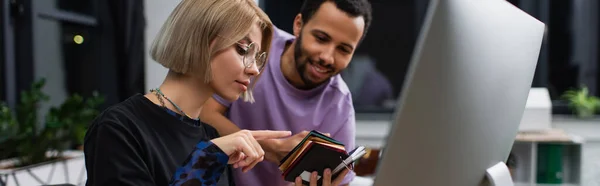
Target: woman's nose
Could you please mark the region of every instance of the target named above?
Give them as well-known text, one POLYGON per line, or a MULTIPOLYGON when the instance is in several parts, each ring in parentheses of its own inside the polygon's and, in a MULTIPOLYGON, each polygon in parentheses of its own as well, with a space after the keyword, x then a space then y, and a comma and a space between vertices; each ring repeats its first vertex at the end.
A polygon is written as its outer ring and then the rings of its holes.
POLYGON ((248 74, 250 76, 256 76, 260 73, 259 70, 259 69, 255 62, 253 63, 252 64, 252 65, 245 69, 246 74, 248 74))

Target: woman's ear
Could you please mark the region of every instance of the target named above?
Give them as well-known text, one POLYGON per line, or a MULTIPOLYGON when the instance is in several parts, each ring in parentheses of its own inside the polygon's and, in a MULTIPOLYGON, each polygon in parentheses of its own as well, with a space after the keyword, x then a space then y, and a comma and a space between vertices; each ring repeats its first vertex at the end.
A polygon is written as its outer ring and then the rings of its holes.
POLYGON ((299 37, 300 33, 302 29, 303 24, 302 20, 302 16, 303 15, 299 14, 295 17, 293 25, 293 32, 296 37, 299 37))
POLYGON ((212 51, 212 50, 215 46, 217 39, 217 37, 216 37, 212 39, 209 44, 209 50, 212 51))

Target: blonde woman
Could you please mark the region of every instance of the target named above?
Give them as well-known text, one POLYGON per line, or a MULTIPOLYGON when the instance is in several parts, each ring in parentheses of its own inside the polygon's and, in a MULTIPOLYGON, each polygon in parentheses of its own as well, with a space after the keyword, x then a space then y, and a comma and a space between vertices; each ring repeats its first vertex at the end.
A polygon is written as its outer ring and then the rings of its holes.
POLYGON ((182 0, 169 17, 154 42, 150 52, 153 59, 168 69, 168 74, 161 85, 145 95, 139 94, 109 108, 96 118, 86 134, 84 149, 88 180, 86 185, 213 185, 222 183, 227 184, 230 180, 221 177, 228 172, 230 165, 246 171, 264 159, 264 152, 256 140, 261 139, 286 137, 291 134, 287 131, 243 131, 220 137, 214 128, 200 121, 199 114, 206 100, 214 94, 218 95, 232 101, 241 96, 247 101, 253 101, 251 90, 253 82, 265 65, 273 31, 273 26, 267 15, 258 8, 253 0, 182 0))

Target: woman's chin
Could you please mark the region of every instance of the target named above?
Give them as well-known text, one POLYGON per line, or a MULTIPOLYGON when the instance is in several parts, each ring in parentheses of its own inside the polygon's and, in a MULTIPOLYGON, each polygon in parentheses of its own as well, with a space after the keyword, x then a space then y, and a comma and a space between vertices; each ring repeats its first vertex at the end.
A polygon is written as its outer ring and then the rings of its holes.
POLYGON ((214 92, 214 93, 223 99, 232 102, 237 100, 241 97, 242 93, 239 92, 239 91, 231 89, 229 90, 225 90, 221 89, 219 92, 218 88, 216 92, 214 92))
POLYGON ((220 97, 222 97, 222 98, 227 100, 228 101, 233 102, 239 99, 240 98, 240 94, 227 94, 220 97))

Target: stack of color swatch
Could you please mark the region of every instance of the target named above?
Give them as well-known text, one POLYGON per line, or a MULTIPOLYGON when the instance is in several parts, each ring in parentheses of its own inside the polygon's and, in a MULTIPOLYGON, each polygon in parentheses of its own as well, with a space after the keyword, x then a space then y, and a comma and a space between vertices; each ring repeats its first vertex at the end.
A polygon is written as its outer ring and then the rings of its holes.
POLYGON ((322 185, 322 181, 323 171, 327 168, 331 169, 333 175, 331 180, 335 180, 345 168, 351 169, 353 162, 363 156, 366 152, 364 147, 360 146, 348 153, 345 149, 344 144, 316 131, 311 131, 292 151, 281 160, 279 167, 285 180, 290 182, 294 182, 296 177, 300 176, 305 184, 308 185, 310 180, 310 176, 313 171, 318 171, 318 185, 322 185))

